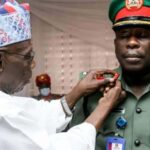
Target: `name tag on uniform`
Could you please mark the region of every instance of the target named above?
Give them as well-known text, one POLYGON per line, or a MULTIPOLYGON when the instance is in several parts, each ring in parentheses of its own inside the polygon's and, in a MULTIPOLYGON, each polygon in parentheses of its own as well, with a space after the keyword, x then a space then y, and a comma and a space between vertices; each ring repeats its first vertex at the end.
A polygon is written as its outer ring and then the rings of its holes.
POLYGON ((106 145, 107 143, 106 148, 106 150, 125 150, 125 139, 124 138, 116 137, 108 137, 107 140, 106 145))

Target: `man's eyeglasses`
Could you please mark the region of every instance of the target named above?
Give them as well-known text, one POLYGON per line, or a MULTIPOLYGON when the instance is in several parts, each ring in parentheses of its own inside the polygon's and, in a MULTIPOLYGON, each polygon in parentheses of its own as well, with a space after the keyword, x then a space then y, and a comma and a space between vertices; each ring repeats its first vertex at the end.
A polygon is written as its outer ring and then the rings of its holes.
POLYGON ((32 61, 34 57, 35 53, 34 51, 30 51, 26 54, 15 53, 6 51, 4 50, 0 50, 0 53, 4 53, 5 55, 14 56, 18 56, 24 59, 25 60, 32 61))

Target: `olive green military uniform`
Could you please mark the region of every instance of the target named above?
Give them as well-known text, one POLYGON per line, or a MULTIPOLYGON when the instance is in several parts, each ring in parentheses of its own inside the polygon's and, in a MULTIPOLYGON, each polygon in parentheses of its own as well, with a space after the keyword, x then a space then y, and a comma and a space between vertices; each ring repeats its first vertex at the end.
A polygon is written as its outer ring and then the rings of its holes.
MULTIPOLYGON (((125 150, 138 150, 136 149, 145 150, 150 150, 150 84, 147 86, 144 92, 141 97, 137 98, 134 94, 126 84, 123 79, 121 75, 119 79, 120 80, 121 80, 123 87, 123 88, 127 93, 127 97, 125 101, 112 111, 109 115, 102 128, 98 131, 96 143, 96 150, 106 150, 106 138, 110 136, 119 136, 125 138, 126 142, 125 150), (116 125, 116 120, 121 116, 123 116, 127 121, 127 126, 123 129, 118 129, 116 125)), ((78 124, 84 120, 94 109, 96 106, 98 101, 102 95, 99 91, 95 93, 90 96, 83 99, 77 104, 73 119, 71 123, 71 126, 78 124)), ((120 68, 119 71, 117 72, 120 72, 120 68)))

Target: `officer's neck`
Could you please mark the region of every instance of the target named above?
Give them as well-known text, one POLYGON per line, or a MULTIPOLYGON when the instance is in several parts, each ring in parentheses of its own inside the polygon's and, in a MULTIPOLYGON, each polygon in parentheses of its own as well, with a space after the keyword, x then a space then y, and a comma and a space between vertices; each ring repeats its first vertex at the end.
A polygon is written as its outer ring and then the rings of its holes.
POLYGON ((146 87, 150 82, 150 72, 123 72, 123 77, 125 81, 134 93, 136 97, 140 97, 144 91, 146 87))

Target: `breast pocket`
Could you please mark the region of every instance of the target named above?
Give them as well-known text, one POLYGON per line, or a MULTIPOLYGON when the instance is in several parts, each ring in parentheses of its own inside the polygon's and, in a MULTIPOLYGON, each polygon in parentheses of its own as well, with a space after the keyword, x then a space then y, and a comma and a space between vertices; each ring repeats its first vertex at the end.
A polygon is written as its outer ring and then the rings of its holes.
POLYGON ((114 135, 118 133, 119 131, 117 127, 116 123, 119 118, 119 117, 123 116, 123 110, 124 112, 123 108, 119 107, 118 107, 114 109, 108 116, 103 125, 101 129, 100 128, 98 132, 103 135, 105 136, 110 135, 114 135))
POLYGON ((118 108, 116 109, 110 113, 108 117, 105 121, 103 125, 99 130, 97 134, 96 143, 96 150, 105 150, 106 148, 106 138, 112 136, 118 135, 123 136, 123 133, 119 133, 121 132, 117 129, 116 123, 117 119, 122 115, 121 108, 118 108))

